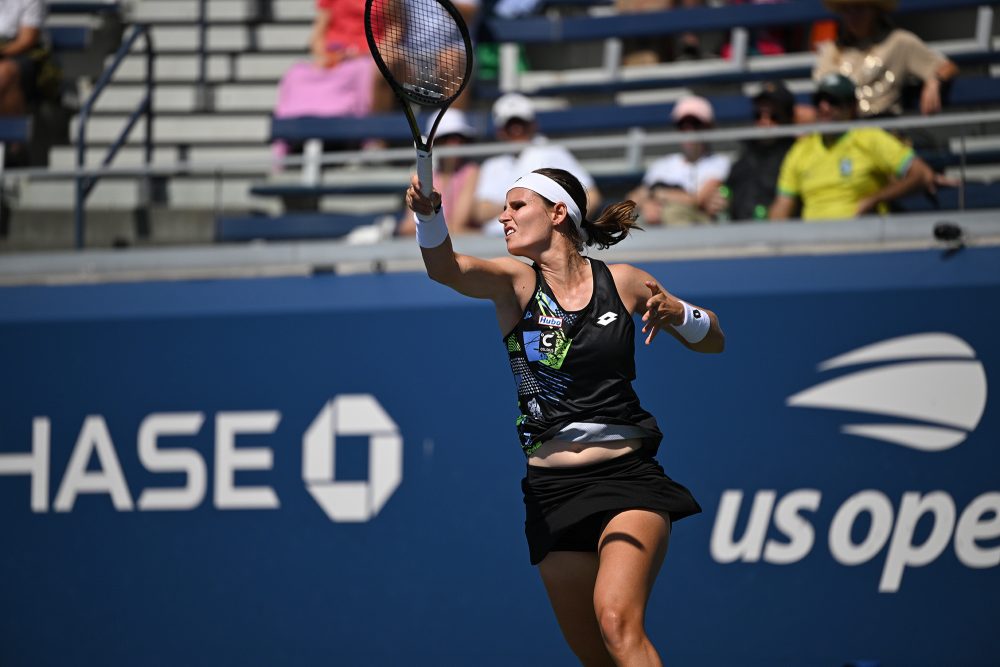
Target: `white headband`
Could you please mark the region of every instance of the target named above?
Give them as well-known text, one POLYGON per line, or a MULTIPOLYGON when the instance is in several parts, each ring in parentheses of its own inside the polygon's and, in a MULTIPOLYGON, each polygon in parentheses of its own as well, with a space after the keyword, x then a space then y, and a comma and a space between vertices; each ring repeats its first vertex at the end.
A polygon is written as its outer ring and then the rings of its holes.
POLYGON ((546 199, 554 203, 563 203, 567 208, 568 214, 578 231, 586 237, 587 236, 582 227, 582 215, 578 206, 565 189, 554 180, 542 174, 535 172, 531 172, 517 179, 508 189, 508 193, 511 189, 519 187, 530 189, 546 199))

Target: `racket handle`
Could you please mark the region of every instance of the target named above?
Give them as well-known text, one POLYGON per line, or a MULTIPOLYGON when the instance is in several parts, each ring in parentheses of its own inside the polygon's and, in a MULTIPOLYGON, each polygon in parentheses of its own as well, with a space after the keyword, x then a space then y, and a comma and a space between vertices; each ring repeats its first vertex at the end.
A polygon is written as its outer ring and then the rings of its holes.
POLYGON ((433 163, 430 150, 426 151, 417 149, 417 156, 416 161, 417 173, 421 186, 421 193, 429 197, 433 189, 433 163))

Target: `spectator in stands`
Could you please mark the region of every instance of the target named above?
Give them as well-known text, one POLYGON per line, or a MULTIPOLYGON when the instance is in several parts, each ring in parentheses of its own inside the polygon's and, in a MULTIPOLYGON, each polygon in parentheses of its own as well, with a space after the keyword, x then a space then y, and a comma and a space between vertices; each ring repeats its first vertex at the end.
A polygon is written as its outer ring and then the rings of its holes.
MULTIPOLYGON (((630 37, 623 39, 623 47, 622 64, 626 66, 641 65, 650 65, 672 59, 671 41, 657 36, 646 36, 644 37, 630 37)), ((623 14, 664 11, 671 9, 674 4, 674 0, 615 0, 616 13, 623 14)))
MULTIPOLYGON (((832 134, 814 134, 798 138, 783 161, 778 182, 778 193, 770 209, 770 218, 776 220, 789 219, 800 201, 802 206, 802 218, 807 221, 845 219, 873 212, 886 212, 889 202, 921 187, 935 188, 935 179, 930 167, 917 156, 912 149, 887 132, 877 127, 863 127, 832 134)), ((854 82, 841 74, 829 74, 820 81, 814 99, 818 122, 848 121, 857 118, 857 101, 854 82)))
MULTIPOLYGON (((727 205, 720 189, 729 174, 731 162, 727 156, 712 153, 709 146, 703 141, 693 140, 682 143, 680 153, 670 154, 653 162, 646 171, 641 184, 628 196, 639 204, 641 219, 648 225, 686 225, 712 222, 727 205)), ((684 132, 710 129, 714 123, 714 110, 709 101, 699 96, 689 96, 679 100, 674 106, 671 116, 678 130, 684 132)))
POLYGON ((921 82, 919 109, 922 114, 936 114, 942 107, 942 84, 952 79, 958 72, 956 65, 941 54, 931 49, 916 35, 893 25, 888 13, 897 5, 897 0, 825 0, 825 4, 839 16, 840 24, 838 40, 820 45, 818 61, 814 69, 813 78, 818 81, 828 74, 839 73, 851 79, 857 87, 859 116, 868 117, 900 114, 903 109, 902 99, 905 85, 914 80, 921 82))
MULTIPOLYGON (((316 13, 313 21, 309 44, 312 60, 295 63, 280 80, 274 116, 280 118, 309 116, 332 117, 358 117, 366 115, 372 110, 375 91, 380 88, 389 90, 374 64, 365 37, 364 18, 365 0, 316 0, 316 13)), ((288 148, 283 142, 277 142, 274 147, 275 156, 279 158, 287 154, 288 148)))
MULTIPOLYGON (((749 55, 776 55, 786 53, 789 49, 787 44, 788 40, 787 29, 775 26, 750 29, 748 51, 749 55)), ((780 4, 787 0, 728 0, 727 5, 734 5, 749 4, 753 5, 780 4)), ((721 49, 722 57, 728 59, 731 54, 732 45, 726 42, 721 49)))
MULTIPOLYGON (((685 32, 670 38, 655 36, 626 38, 623 43, 623 64, 627 66, 632 65, 648 65, 671 60, 693 60, 708 57, 719 53, 726 36, 715 32, 698 33, 692 32, 685 32)), ((705 5, 705 0, 615 0, 616 12, 623 14, 701 7, 705 5)))
POLYGON ((35 104, 45 98, 53 99, 58 96, 60 80, 59 71, 51 56, 51 52, 42 39, 42 29, 45 17, 45 6, 43 0, 3 0, 0 4, 0 115, 23 115, 29 113, 35 104))
MULTIPOLYGON (((440 149, 450 146, 458 146, 468 144, 476 139, 476 132, 467 119, 464 112, 458 109, 449 109, 440 121, 434 143, 437 163, 433 176, 433 188, 441 194, 443 210, 452 233, 459 234, 479 230, 473 219, 476 189, 479 177, 480 168, 477 162, 462 156, 442 156, 440 149)), ((416 229, 412 211, 407 208, 399 226, 399 234, 412 236, 416 229)), ((429 125, 425 132, 430 133, 429 125)))
MULTIPOLYGON (((758 220, 767 220, 769 208, 776 195, 776 185, 782 161, 794 142, 793 137, 775 137, 749 140, 745 144, 738 158, 730 171, 726 184, 729 193, 728 204, 728 217, 735 221, 758 220)), ((774 81, 763 84, 761 91, 752 99, 756 127, 765 128, 793 124, 795 117, 796 104, 794 96, 781 81, 774 81)))
MULTIPOLYGON (((396 97, 375 66, 366 41, 364 22, 365 0, 316 0, 316 10, 310 38, 311 61, 296 63, 285 73, 279 85, 278 100, 273 114, 277 118, 310 116, 329 117, 361 117, 373 112, 389 112, 397 103, 396 97)), ((402 40, 405 49, 406 27, 387 23, 375 26, 382 34, 375 38, 402 40)), ((455 4, 467 21, 474 21, 480 0, 463 0, 455 4)), ((276 142, 274 148, 275 156, 281 158, 289 151, 284 142, 276 142)), ((469 96, 465 92, 452 106, 458 109, 467 104, 469 96)), ((383 147, 385 142, 375 136, 367 145, 371 147, 383 147)), ((442 43, 448 43, 448 39, 442 35, 442 43)))
POLYGON ((485 160, 481 168, 476 191, 475 221, 485 232, 497 235, 502 235, 502 227, 495 223, 503 209, 507 190, 516 178, 535 169, 545 167, 563 169, 571 173, 583 184, 588 196, 588 207, 592 210, 600 210, 601 195, 591 175, 567 149, 550 143, 538 133, 534 103, 526 96, 516 93, 508 93, 497 99, 492 108, 492 117, 497 140, 522 143, 526 146, 516 155, 499 155, 485 160))

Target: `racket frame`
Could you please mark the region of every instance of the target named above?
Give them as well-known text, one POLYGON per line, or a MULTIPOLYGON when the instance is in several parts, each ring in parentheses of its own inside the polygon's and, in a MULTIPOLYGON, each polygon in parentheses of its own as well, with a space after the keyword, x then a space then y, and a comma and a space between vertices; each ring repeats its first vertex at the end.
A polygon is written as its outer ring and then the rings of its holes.
MULTIPOLYGON (((440 120, 451 104, 460 96, 471 79, 473 66, 473 49, 471 37, 464 19, 458 9, 448 0, 421 0, 425 2, 435 2, 448 12, 458 28, 465 51, 465 70, 457 90, 450 96, 434 103, 425 98, 419 98, 408 91, 399 83, 381 55, 372 27, 372 8, 375 0, 366 0, 364 22, 366 39, 375 64, 395 95, 400 101, 413 138, 417 156, 416 165, 422 193, 429 196, 433 187, 433 173, 432 146, 440 120), (427 136, 423 137, 417 117, 413 110, 414 106, 438 110, 427 136)), ((407 0, 389 0, 400 4, 404 13, 407 0)))

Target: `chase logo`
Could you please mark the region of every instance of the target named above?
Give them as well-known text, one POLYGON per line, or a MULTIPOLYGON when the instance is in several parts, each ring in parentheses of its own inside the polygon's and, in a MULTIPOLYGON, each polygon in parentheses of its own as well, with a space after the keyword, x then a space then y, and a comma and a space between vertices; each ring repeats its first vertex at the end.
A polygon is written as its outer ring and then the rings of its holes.
POLYGON ((402 482, 403 442, 397 426, 374 397, 366 394, 340 395, 327 403, 314 420, 303 437, 303 478, 310 493, 331 520, 338 522, 366 522, 375 517, 402 482), (346 436, 368 436, 368 480, 336 480, 335 468, 337 435, 346 436))
POLYGON ((844 433, 879 440, 922 451, 943 451, 961 444, 978 425, 985 409, 987 398, 987 381, 982 363, 976 359, 975 350, 962 339, 948 333, 923 333, 891 339, 856 349, 823 362, 817 367, 820 372, 864 365, 860 370, 831 379, 795 394, 785 401, 788 406, 852 411, 893 418, 888 423, 844 424, 840 430, 844 433))

